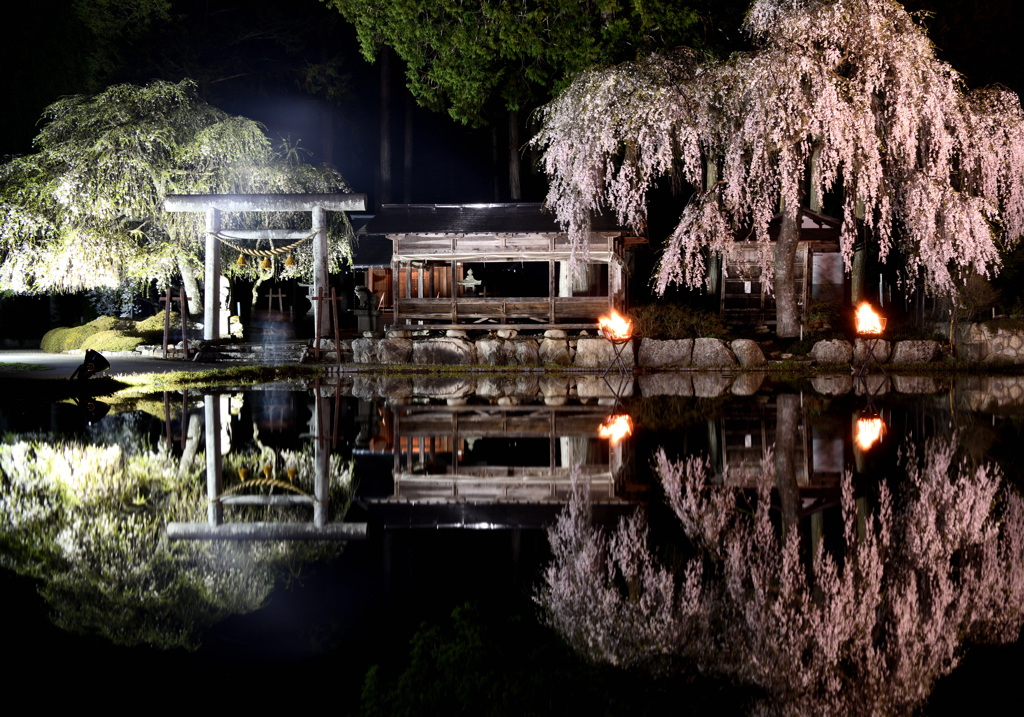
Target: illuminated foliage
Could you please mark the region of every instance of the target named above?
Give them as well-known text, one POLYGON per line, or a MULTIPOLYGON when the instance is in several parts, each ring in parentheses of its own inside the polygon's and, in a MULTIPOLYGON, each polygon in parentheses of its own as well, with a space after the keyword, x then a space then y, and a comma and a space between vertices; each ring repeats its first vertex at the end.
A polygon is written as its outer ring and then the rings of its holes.
MULTIPOLYGON (((274 149, 258 122, 228 115, 200 100, 190 80, 175 84, 156 82, 143 87, 119 84, 95 96, 70 96, 51 105, 44 114, 45 123, 35 142, 39 152, 0 165, 0 289, 20 293, 80 290, 95 287, 116 287, 133 281, 166 280, 178 270, 188 271, 198 264, 197 249, 203 245, 203 215, 164 213, 161 202, 167 194, 320 192, 349 191, 344 179, 333 169, 302 164, 294 148, 274 149)), ((223 225, 252 227, 292 221, 293 217, 227 215, 223 225)), ((346 224, 334 228, 332 256, 336 264, 348 255, 346 224)), ((295 252, 299 264, 290 273, 307 275, 311 270, 311 252, 295 252)))
MULTIPOLYGON (((57 625, 69 631, 99 635, 117 644, 196 649, 208 627, 232 615, 248 613, 261 607, 273 589, 301 571, 303 564, 339 548, 318 543, 257 541, 253 543, 168 541, 165 526, 170 521, 193 521, 205 517, 207 502, 203 453, 193 454, 191 460, 181 460, 161 449, 153 451, 130 441, 107 445, 87 445, 72 441, 57 443, 29 440, 11 440, 0 445, 0 562, 3 566, 41 581, 40 590, 57 625)), ((331 460, 331 491, 338 513, 343 512, 351 497, 351 465, 331 460)), ((284 457, 299 468, 296 483, 308 492, 312 490, 311 458, 308 451, 290 453, 284 457)))

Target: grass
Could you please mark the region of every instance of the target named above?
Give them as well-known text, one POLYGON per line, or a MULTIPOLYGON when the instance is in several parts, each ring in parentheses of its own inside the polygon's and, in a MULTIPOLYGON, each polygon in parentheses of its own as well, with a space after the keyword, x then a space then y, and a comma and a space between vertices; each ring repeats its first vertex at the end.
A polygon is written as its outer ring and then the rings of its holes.
POLYGON ((37 371, 52 370, 53 367, 44 365, 18 362, 14 362, 8 363, 4 362, 0 362, 0 372, 8 372, 37 371))
POLYGON ((203 386, 213 387, 231 385, 251 385, 289 379, 315 379, 323 376, 323 370, 321 366, 298 365, 268 366, 260 365, 245 365, 218 369, 124 375, 117 377, 130 387, 129 392, 135 395, 164 390, 173 390, 203 386))

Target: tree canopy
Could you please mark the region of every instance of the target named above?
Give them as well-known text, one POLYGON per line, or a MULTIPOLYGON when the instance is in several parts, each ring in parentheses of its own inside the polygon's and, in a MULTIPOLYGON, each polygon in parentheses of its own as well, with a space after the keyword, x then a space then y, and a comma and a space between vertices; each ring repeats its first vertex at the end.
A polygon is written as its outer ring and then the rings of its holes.
POLYGON ((485 123, 492 105, 500 102, 502 109, 517 110, 545 99, 562 88, 575 73, 593 65, 632 59, 636 54, 697 40, 698 2, 682 4, 668 0, 641 1, 637 0, 535 0, 513 3, 490 0, 373 0, 324 0, 356 27, 361 50, 367 61, 373 61, 381 45, 390 46, 407 65, 408 88, 420 103, 437 110, 445 109, 459 122, 476 126, 485 123))
MULTIPOLYGON (((295 147, 275 148, 258 122, 228 115, 202 101, 190 80, 176 84, 156 82, 146 86, 116 85, 94 96, 69 96, 49 106, 43 116, 45 123, 35 141, 38 152, 0 165, 0 288, 19 293, 78 290, 96 287, 114 287, 135 281, 166 280, 179 268, 185 274, 198 261, 193 250, 202 245, 203 216, 164 213, 161 202, 167 194, 348 191, 347 183, 334 169, 303 164, 295 147)), ((226 216, 224 225, 282 222, 292 217, 226 216)), ((334 262, 347 255, 344 226, 333 231, 334 262)), ((290 272, 311 273, 311 252, 295 254, 300 263, 290 272)), ((230 265, 230 271, 259 271, 230 265)))
POLYGON ((777 292, 782 323, 783 292, 793 293, 782 273, 792 261, 799 231, 795 216, 807 196, 843 189, 842 253, 849 269, 861 215, 863 227, 877 239, 883 260, 896 246, 903 252, 909 277, 923 273, 928 288, 951 293, 958 273, 972 267, 985 276, 998 267, 1000 243, 1011 244, 1024 232, 1024 117, 1018 96, 998 86, 967 92, 954 69, 938 59, 922 27, 894 0, 755 0, 744 24, 756 47, 721 62, 700 62, 693 52, 680 51, 585 73, 541 112, 543 126, 535 141, 544 151, 543 162, 551 183, 547 202, 576 242, 587 228, 590 214, 610 206, 622 221, 642 231, 646 223, 645 192, 663 175, 679 175, 696 189, 667 243, 656 273, 656 288, 663 293, 670 284, 703 285, 707 250, 727 254, 739 230, 748 227, 762 247, 762 264, 769 281, 778 272, 777 292), (768 224, 781 207, 793 228, 785 256, 774 256, 769 243, 768 224), (712 181, 704 188, 709 163, 712 181))

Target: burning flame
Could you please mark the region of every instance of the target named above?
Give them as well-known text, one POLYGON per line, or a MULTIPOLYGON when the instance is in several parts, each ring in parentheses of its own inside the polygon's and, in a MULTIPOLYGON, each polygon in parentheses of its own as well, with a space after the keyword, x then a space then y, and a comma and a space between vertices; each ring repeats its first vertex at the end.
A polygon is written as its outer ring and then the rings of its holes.
POLYGON ((617 414, 608 416, 598 429, 599 437, 603 439, 610 439, 610 445, 615 445, 624 438, 632 434, 633 426, 631 417, 627 414, 617 414))
POLYGON ((859 448, 865 451, 870 449, 874 444, 880 440, 885 428, 884 424, 880 416, 866 416, 858 419, 855 440, 859 448))
POLYGON ((631 334, 631 321, 625 319, 612 308, 609 317, 603 316, 598 319, 600 328, 605 337, 611 340, 618 340, 623 341, 629 339, 631 334))
POLYGON ((869 303, 863 302, 858 307, 856 311, 856 318, 857 332, 863 334, 881 334, 885 325, 885 320, 878 314, 874 311, 869 303))

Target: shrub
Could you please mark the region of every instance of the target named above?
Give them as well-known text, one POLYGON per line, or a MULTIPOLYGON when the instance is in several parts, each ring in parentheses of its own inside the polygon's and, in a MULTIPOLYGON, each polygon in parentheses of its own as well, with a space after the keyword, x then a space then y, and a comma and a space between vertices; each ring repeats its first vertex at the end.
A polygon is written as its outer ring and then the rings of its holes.
POLYGON ((47 352, 60 353, 81 348, 87 338, 99 330, 93 326, 88 324, 77 327, 59 327, 48 332, 44 336, 41 342, 41 349, 47 352))
POLYGON ((145 339, 136 335, 130 335, 118 330, 99 331, 86 338, 80 348, 85 349, 92 349, 100 352, 109 351, 131 351, 144 343, 145 339))
POLYGON ((632 308, 628 313, 633 322, 634 335, 656 339, 681 339, 685 338, 726 337, 728 331, 720 316, 716 313, 679 305, 663 304, 648 304, 632 308))

